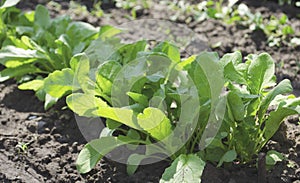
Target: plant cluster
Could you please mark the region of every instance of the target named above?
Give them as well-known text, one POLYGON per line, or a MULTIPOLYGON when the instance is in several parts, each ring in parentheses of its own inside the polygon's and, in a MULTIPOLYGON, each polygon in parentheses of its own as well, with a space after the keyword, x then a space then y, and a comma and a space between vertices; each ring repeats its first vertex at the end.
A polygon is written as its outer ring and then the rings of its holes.
POLYGON ((279 5, 286 5, 284 4, 292 5, 292 4, 298 7, 300 7, 300 1, 298 0, 293 1, 291 0, 278 0, 279 5))
MULTIPOLYGON (((21 83, 18 88, 34 90, 39 99, 45 100, 45 108, 48 108, 65 95, 68 107, 76 114, 90 118, 103 119, 104 126, 98 139, 93 140, 84 146, 79 155, 76 164, 80 173, 87 173, 97 164, 99 160, 111 152, 125 146, 130 153, 125 158, 128 173, 132 175, 145 160, 157 161, 167 159, 172 162, 170 167, 165 170, 160 182, 200 182, 206 162, 211 162, 217 166, 235 161, 241 164, 254 165, 257 155, 279 128, 285 117, 300 113, 300 99, 291 94, 292 88, 289 80, 284 80, 277 84, 275 74, 275 65, 270 55, 264 53, 257 55, 251 54, 243 58, 240 52, 229 53, 220 58, 216 53, 205 52, 185 58, 181 57, 179 48, 167 42, 158 43, 152 48, 143 40, 129 44, 124 44, 114 36, 121 31, 110 26, 96 28, 84 22, 73 22, 67 16, 51 19, 46 8, 38 5, 34 12, 23 13, 13 7, 17 1, 5 1, 0 10, 2 24, 2 47, 0 51, 0 61, 6 68, 0 72, 1 81, 14 78, 21 83)), ((273 165, 283 157, 274 150, 267 152, 267 165, 273 165)), ((19 145, 20 150, 26 151, 27 145, 19 145)))
MULTIPOLYGON (((255 157, 262 149, 278 129, 284 118, 290 115, 300 114, 300 98, 288 94, 293 90, 289 80, 284 80, 277 84, 274 74, 275 66, 271 57, 265 53, 258 55, 248 55, 244 63, 240 52, 224 55, 220 60, 215 53, 205 52, 181 61, 179 50, 174 46, 166 42, 160 43, 151 50, 146 50, 146 42, 142 41, 121 46, 117 45, 106 59, 90 57, 84 54, 78 55, 78 62, 75 76, 78 90, 67 97, 67 103, 70 109, 81 116, 96 118, 105 118, 105 126, 99 138, 88 143, 80 153, 77 162, 77 168, 82 174, 90 171, 103 156, 121 146, 127 145, 132 152, 127 161, 127 170, 129 174, 134 173, 141 162, 145 159, 164 159, 169 156, 173 163, 164 173, 161 182, 170 182, 177 180, 188 182, 199 182, 206 161, 214 162, 218 167, 225 163, 236 161, 242 164, 251 164, 255 161, 255 157), (144 152, 135 152, 139 145, 145 145, 144 152), (92 68, 96 59, 101 60, 97 69, 92 68), (211 126, 211 131, 205 132, 206 126, 211 126), (213 136, 209 136, 212 131, 218 131, 213 136), (130 53, 130 57, 125 56, 121 53, 130 53), (223 86, 226 94, 221 95, 223 86), (203 135, 208 137, 202 139, 203 135)), ((267 152, 267 165, 273 165, 281 158, 280 154, 274 151, 267 152)), ((93 47, 93 49, 101 50, 101 48, 93 47)))
POLYGON ((264 18, 259 12, 253 13, 247 5, 236 0, 222 1, 224 0, 214 1, 210 0, 201 2, 197 4, 192 3, 184 0, 183 0, 173 2, 169 1, 161 1, 161 3, 167 4, 170 9, 176 11, 175 15, 170 18, 174 21, 177 20, 180 15, 183 15, 187 17, 192 17, 185 20, 188 24, 192 19, 199 22, 210 18, 214 19, 218 19, 228 24, 240 24, 247 27, 251 30, 262 30, 268 38, 269 46, 279 46, 283 43, 289 45, 295 46, 299 46, 300 42, 298 36, 290 24, 287 15, 284 14, 280 17, 272 16, 268 18, 264 18))
POLYGON ((5 3, 1 8, 3 27, 2 25, 1 37, 0 64, 4 65, 5 69, 0 72, 0 81, 2 82, 12 78, 23 84, 19 86, 19 89, 26 90, 34 90, 37 96, 40 100, 45 101, 45 109, 47 109, 57 102, 56 101, 69 91, 67 90, 64 91, 60 90, 58 94, 53 89, 48 87, 50 83, 60 79, 60 70, 63 70, 65 74, 71 77, 73 76, 72 63, 71 57, 86 50, 93 40, 109 38, 120 31, 110 26, 105 26, 98 28, 84 22, 73 22, 68 16, 64 16, 51 19, 48 11, 44 6, 38 5, 35 11, 31 12, 22 12, 18 9, 10 6, 15 4, 9 4, 8 8, 5 3))
POLYGON ((153 2, 145 0, 114 0, 116 4, 116 7, 121 8, 126 10, 130 10, 131 16, 134 20, 137 16, 137 11, 139 11, 145 9, 149 9, 151 5, 153 2))

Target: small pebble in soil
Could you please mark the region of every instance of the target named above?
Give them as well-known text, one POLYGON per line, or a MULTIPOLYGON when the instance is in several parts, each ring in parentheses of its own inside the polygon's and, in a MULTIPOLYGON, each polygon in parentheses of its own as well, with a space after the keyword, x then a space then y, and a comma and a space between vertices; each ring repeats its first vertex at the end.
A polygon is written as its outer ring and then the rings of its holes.
POLYGON ((69 173, 71 173, 75 170, 69 167, 65 169, 67 170, 66 171, 69 173))
POLYGON ((289 119, 287 119, 289 123, 296 124, 299 122, 299 116, 298 115, 294 115, 289 117, 287 118, 289 119))
POLYGON ((58 132, 56 127, 53 127, 50 133, 52 135, 58 133, 58 132))
POLYGON ((44 131, 44 133, 50 133, 50 129, 49 128, 45 128, 44 131))
POLYGON ((45 132, 45 128, 43 127, 47 124, 46 123, 45 121, 38 121, 37 130, 38 134, 44 133, 45 132))
POLYGON ((270 147, 274 147, 276 149, 280 149, 281 148, 280 143, 279 143, 275 141, 270 140, 268 144, 269 144, 270 147))
POLYGON ((295 60, 291 60, 290 63, 291 68, 292 67, 297 66, 297 62, 295 60))
POLYGON ((297 159, 297 153, 290 153, 288 157, 290 159, 297 159))
POLYGON ((32 120, 37 118, 38 117, 34 115, 30 115, 28 118, 28 120, 32 120))
POLYGON ((28 170, 29 169, 29 165, 25 164, 24 167, 25 170, 28 170))
POLYGON ((76 168, 76 166, 73 162, 73 165, 72 163, 70 167, 75 170, 76 168))
POLYGON ((78 176, 76 174, 72 173, 71 172, 70 177, 71 181, 73 182, 78 180, 78 176))
POLYGON ((300 168, 298 168, 295 172, 296 176, 299 177, 300 177, 300 168))
POLYGON ((300 153, 300 145, 299 142, 296 146, 296 153, 297 151, 299 155, 300 153))
POLYGON ((51 162, 51 160, 49 156, 45 156, 42 160, 43 163, 47 164, 51 162))
POLYGON ((36 126, 34 122, 32 121, 25 121, 25 125, 26 125, 28 130, 32 133, 35 133, 36 129, 36 126))
POLYGON ((42 135, 44 136, 38 136, 37 140, 38 138, 38 143, 41 145, 43 145, 47 143, 47 142, 51 140, 51 137, 47 135, 46 136, 42 135))
POLYGON ((60 168, 61 167, 67 166, 65 165, 69 162, 64 161, 60 161, 59 164, 60 168))
POLYGON ((8 122, 4 120, 2 121, 1 122, 2 125, 6 125, 7 123, 8 122))
POLYGON ((78 151, 78 146, 77 148, 78 144, 79 143, 75 142, 72 144, 72 151, 70 152, 75 153, 79 152, 78 151))
POLYGON ((35 150, 36 149, 32 148, 28 150, 29 153, 33 155, 36 154, 35 151, 35 150))
POLYGON ((61 136, 60 138, 56 139, 58 142, 63 143, 67 143, 68 142, 68 138, 65 136, 61 136))
POLYGON ((69 149, 68 146, 68 144, 66 144, 62 145, 59 149, 59 151, 62 155, 67 153, 69 149))

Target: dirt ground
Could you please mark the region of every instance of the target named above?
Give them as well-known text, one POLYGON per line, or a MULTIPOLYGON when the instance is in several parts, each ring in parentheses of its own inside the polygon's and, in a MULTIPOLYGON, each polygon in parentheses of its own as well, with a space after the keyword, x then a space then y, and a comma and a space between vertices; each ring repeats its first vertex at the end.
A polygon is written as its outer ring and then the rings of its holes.
MULTIPOLYGON (((14 81, 0 83, 0 182, 94 182, 109 183, 158 182, 165 168, 169 165, 167 161, 139 167, 137 173, 132 176, 126 175, 125 166, 106 159, 102 160, 95 169, 84 175, 80 175, 76 169, 75 162, 78 154, 86 142, 81 134, 75 121, 74 114, 67 109, 61 109, 66 105, 63 99, 53 108, 48 111, 43 111, 43 104, 35 98, 33 91, 19 91, 14 81), (29 143, 27 153, 19 152, 15 146, 19 143, 29 143)), ((278 80, 286 78, 291 80, 297 96, 300 96, 300 47, 295 48, 284 46, 279 48, 273 47, 268 47, 266 43, 267 39, 261 31, 252 32, 244 27, 233 25, 228 25, 216 20, 209 20, 198 23, 192 22, 187 26, 204 38, 208 45, 212 45, 221 41, 222 45, 212 50, 218 52, 220 56, 239 49, 243 54, 268 52, 277 62, 276 73, 278 80)), ((273 183, 282 182, 286 183, 293 182, 300 182, 300 128, 297 115, 286 120, 279 131, 265 149, 275 149, 285 154, 286 160, 278 164, 267 174, 268 182, 273 183)), ((241 166, 234 166, 226 169, 222 168, 215 168, 213 164, 208 164, 204 171, 201 182, 210 183, 235 183, 257 182, 257 169, 241 166)), ((49 6, 53 16, 60 14, 69 14, 75 19, 89 22, 95 25, 102 25, 106 24, 117 25, 131 21, 123 15, 129 15, 128 11, 117 9, 112 5, 105 5, 105 12, 108 16, 97 18, 87 15, 80 15, 68 10, 70 4, 65 1, 58 1, 62 6, 62 10, 58 11, 49 6)), ((300 22, 292 12, 300 10, 289 6, 278 6, 275 2, 255 3, 249 0, 244 2, 262 13, 266 18, 272 14, 287 13, 294 28, 299 32, 300 22)), ((138 19, 167 19, 173 12, 164 10, 164 8, 154 5, 153 9, 141 11, 138 15, 138 19)), ((35 7, 36 3, 46 4, 43 0, 31 1, 24 0, 19 6, 25 10, 29 10, 35 7)), ((132 37, 139 37, 138 33, 132 37)))

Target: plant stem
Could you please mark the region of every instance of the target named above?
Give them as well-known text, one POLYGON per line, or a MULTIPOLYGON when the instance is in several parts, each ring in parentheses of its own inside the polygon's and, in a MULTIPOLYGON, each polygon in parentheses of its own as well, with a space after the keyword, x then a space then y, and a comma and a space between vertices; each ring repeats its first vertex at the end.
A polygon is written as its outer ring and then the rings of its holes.
POLYGON ((266 154, 264 153, 259 153, 258 158, 258 183, 266 183, 266 154))

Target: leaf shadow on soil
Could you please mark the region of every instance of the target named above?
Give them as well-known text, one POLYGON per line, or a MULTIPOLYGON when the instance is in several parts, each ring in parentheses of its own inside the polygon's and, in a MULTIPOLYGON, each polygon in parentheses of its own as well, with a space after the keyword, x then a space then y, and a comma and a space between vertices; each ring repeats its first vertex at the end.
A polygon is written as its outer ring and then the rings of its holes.
POLYGON ((1 102, 2 104, 3 102, 4 106, 10 109, 13 109, 19 112, 44 112, 43 106, 43 102, 39 101, 34 94, 34 92, 32 91, 22 91, 15 87, 9 87, 10 92, 9 90, 8 92, 5 96, 1 102))

